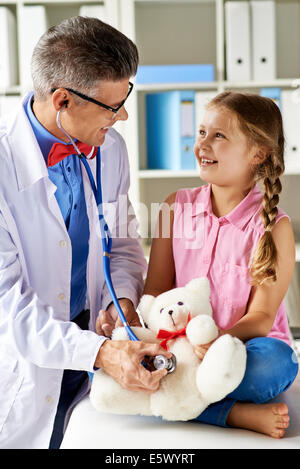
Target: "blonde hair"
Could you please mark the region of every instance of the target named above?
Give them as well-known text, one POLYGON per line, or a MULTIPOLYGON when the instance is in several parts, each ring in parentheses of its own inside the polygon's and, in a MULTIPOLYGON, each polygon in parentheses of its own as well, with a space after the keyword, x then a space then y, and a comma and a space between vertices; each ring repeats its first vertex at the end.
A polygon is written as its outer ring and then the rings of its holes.
POLYGON ((223 108, 234 113, 242 131, 248 139, 250 145, 267 148, 267 157, 259 164, 254 167, 254 183, 263 180, 264 188, 261 216, 265 231, 258 244, 252 256, 250 270, 252 285, 260 285, 267 281, 277 281, 276 273, 278 254, 272 235, 272 230, 275 224, 278 211, 279 195, 282 189, 280 178, 284 171, 284 136, 281 112, 274 101, 256 94, 242 93, 227 91, 218 95, 210 101, 207 108, 214 107, 223 108))

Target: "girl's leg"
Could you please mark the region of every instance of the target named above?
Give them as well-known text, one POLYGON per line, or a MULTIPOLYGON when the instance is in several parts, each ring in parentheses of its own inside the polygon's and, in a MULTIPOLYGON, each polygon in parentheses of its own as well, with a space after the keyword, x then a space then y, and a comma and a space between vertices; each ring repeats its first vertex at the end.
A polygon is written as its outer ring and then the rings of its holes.
POLYGON ((246 372, 241 384, 228 396, 238 401, 242 401, 258 403, 263 403, 272 399, 289 388, 293 382, 298 372, 298 361, 295 353, 291 347, 281 340, 268 337, 259 337, 250 340, 246 343, 247 357, 246 372))
MULTIPOLYGON (((234 414, 237 407, 235 404, 247 403, 264 403, 268 401, 288 389, 296 377, 298 370, 298 364, 296 355, 292 349, 284 342, 280 340, 267 337, 262 337, 249 340, 246 344, 247 354, 247 362, 245 375, 241 383, 234 391, 221 401, 210 405, 196 420, 203 422, 226 427, 229 426, 237 426, 233 420, 227 422, 228 416, 234 414)), ((279 414, 286 412, 278 408, 277 410, 279 414)))

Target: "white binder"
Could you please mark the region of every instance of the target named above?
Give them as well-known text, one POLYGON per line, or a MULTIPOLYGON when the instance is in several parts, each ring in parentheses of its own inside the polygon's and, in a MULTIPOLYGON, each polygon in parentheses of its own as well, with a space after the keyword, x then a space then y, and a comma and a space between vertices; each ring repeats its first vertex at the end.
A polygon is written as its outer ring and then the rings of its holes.
POLYGON ((39 39, 47 29, 46 10, 44 6, 37 5, 31 6, 25 5, 20 8, 20 25, 19 29, 20 39, 19 43, 20 45, 20 76, 22 88, 27 90, 32 88, 31 69, 30 67, 32 55, 34 48, 39 39))
POLYGON ((248 1, 230 1, 225 4, 226 36, 226 58, 227 80, 232 81, 246 81, 251 79, 250 30, 250 6, 248 1))
POLYGON ((82 5, 79 10, 79 15, 82 16, 92 17, 97 18, 104 22, 107 22, 107 17, 106 12, 105 5, 82 5))
POLYGON ((294 90, 282 90, 281 95, 281 102, 284 132, 286 140, 285 153, 285 171, 287 174, 300 173, 300 134, 299 130, 300 116, 300 103, 299 94, 294 90))
POLYGON ((259 1, 253 0, 251 3, 252 25, 252 61, 253 79, 257 81, 268 80, 272 80, 276 78, 276 45, 275 22, 275 4, 273 0, 259 1))
POLYGON ((6 88, 17 84, 17 42, 16 23, 16 19, 12 11, 7 7, 1 7, 0 8, 0 88, 6 88))
POLYGON ((195 93, 195 127, 196 125, 195 132, 195 136, 197 136, 199 131, 200 125, 202 122, 203 118, 206 108, 207 104, 215 97, 217 93, 214 91, 200 91, 195 93))

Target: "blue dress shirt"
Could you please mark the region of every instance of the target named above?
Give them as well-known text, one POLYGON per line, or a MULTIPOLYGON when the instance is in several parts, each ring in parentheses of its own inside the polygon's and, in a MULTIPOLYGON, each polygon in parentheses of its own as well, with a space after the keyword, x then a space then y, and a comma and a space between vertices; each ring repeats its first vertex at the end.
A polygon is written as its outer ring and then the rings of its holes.
MULTIPOLYGON (((71 293, 70 304, 70 319, 73 319, 85 308, 87 287, 86 282, 86 272, 88 252, 89 234, 89 225, 84 194, 80 160, 76 154, 65 158, 54 166, 48 168, 49 179, 56 185, 57 189, 55 195, 67 228, 72 247, 71 293)), ((25 109, 26 113, 28 117, 44 157, 47 165, 48 155, 54 143, 58 142, 66 144, 47 131, 37 119, 34 114, 32 109, 33 97, 33 93, 25 109)))

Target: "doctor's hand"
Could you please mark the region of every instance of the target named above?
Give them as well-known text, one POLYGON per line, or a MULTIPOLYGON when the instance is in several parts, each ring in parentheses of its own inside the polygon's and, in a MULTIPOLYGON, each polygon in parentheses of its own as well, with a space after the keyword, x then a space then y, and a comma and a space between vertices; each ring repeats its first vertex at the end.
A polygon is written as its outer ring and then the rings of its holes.
MULTIPOLYGON (((117 327, 122 327, 123 325, 119 317, 116 309, 113 303, 111 303, 107 310, 100 310, 96 322, 96 331, 99 335, 103 335, 107 337, 111 337, 112 331, 117 327)), ((122 310, 130 326, 141 326, 140 320, 131 300, 122 297, 119 301, 122 310)))
POLYGON ((143 391, 149 394, 156 392, 160 386, 160 381, 167 373, 166 369, 157 370, 150 372, 141 364, 145 356, 165 355, 168 359, 173 355, 161 348, 159 344, 149 344, 139 341, 118 341, 106 340, 102 345, 98 353, 95 363, 95 367, 102 368, 117 381, 120 385, 126 389, 134 391, 143 391))

